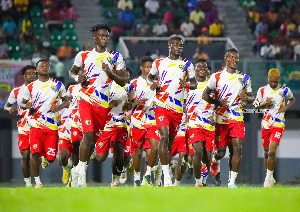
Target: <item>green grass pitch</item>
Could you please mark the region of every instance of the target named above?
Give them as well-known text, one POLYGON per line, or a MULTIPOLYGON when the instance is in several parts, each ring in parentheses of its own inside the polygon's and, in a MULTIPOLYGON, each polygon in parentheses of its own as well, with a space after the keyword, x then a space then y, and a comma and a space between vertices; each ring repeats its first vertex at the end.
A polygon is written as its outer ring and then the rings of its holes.
POLYGON ((143 211, 216 211, 220 212, 225 211, 249 211, 253 212, 266 211, 285 211, 289 212, 294 211, 300 211, 300 187, 279 187, 269 188, 241 187, 237 189, 229 189, 225 187, 218 188, 214 187, 200 188, 184 187, 168 188, 159 187, 157 188, 147 188, 121 187, 117 188, 103 187, 74 188, 56 187, 47 187, 39 189, 31 188, 0 188, 0 211, 61 211, 65 212, 70 211, 121 211, 119 212, 128 211, 134 212, 143 211))

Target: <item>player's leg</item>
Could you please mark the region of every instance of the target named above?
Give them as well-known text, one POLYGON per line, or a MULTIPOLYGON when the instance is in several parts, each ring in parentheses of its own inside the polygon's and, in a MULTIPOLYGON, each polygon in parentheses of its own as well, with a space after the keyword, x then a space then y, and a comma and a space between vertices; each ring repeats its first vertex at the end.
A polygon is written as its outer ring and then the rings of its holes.
POLYGON ((271 138, 272 140, 270 141, 268 154, 267 167, 267 172, 265 180, 264 187, 272 187, 274 185, 275 181, 274 176, 273 178, 274 166, 275 168, 276 155, 277 147, 278 149, 280 139, 276 139, 276 141, 272 141, 274 140, 271 138))
POLYGON ((268 168, 268 160, 269 150, 269 146, 265 147, 264 148, 264 160, 265 170, 269 169, 268 168))
POLYGON ((179 157, 178 161, 177 166, 176 176, 174 186, 180 186, 181 181, 183 173, 182 174, 181 168, 182 160, 183 162, 185 155, 188 153, 180 151, 179 153, 179 157))
MULTIPOLYGON (((143 179, 141 185, 142 186, 152 186, 151 173, 152 169, 149 165, 149 161, 151 160, 151 145, 149 149, 149 146, 148 145, 148 148, 143 147, 145 148, 144 149, 146 154, 146 159, 144 169, 144 174, 143 179)), ((145 147, 147 142, 146 140, 145 147)), ((151 161, 152 163, 153 165, 153 162, 151 161)), ((153 161, 153 158, 152 159, 153 161)))
POLYGON ((36 128, 32 128, 31 127, 29 136, 30 140, 31 156, 31 166, 33 173, 36 185, 35 187, 38 188, 44 187, 43 186, 40 179, 39 172, 40 172, 39 168, 41 164, 41 156, 40 158, 42 151, 42 142, 45 135, 42 129, 36 128))
POLYGON ((120 178, 120 183, 123 184, 127 181, 127 169, 130 163, 130 159, 131 159, 130 155, 131 141, 130 137, 128 137, 126 141, 125 149, 124 154, 123 168, 120 178))
POLYGON ((111 166, 113 175, 112 178, 112 187, 118 187, 119 185, 119 181, 121 173, 123 168, 124 152, 125 145, 122 142, 118 141, 114 141, 113 144, 113 155, 112 162, 111 166))
POLYGON ((141 163, 143 152, 144 146, 142 145, 141 144, 140 148, 135 147, 135 153, 133 154, 132 155, 134 170, 134 180, 135 186, 140 186, 141 184, 140 173, 140 169, 141 163))
POLYGON ((73 152, 72 157, 73 165, 76 166, 78 165, 79 159, 79 151, 80 141, 75 141, 72 143, 73 147, 73 152))
POLYGON ((228 145, 229 155, 229 172, 228 183, 230 181, 232 168, 232 162, 233 152, 233 148, 232 144, 230 145, 228 145))
POLYGON ((231 188, 236 188, 235 182, 238 172, 239 167, 241 162, 241 158, 242 148, 243 140, 239 138, 231 138, 232 147, 233 151, 231 162, 232 166, 231 171, 230 182, 229 180, 228 187, 231 188))
MULTIPOLYGON (((193 159, 194 155, 189 155, 188 160, 188 169, 186 175, 188 179, 191 179, 193 174, 193 170, 194 172, 193 167, 193 163, 194 157, 193 159)), ((190 153, 190 150, 189 151, 190 153)))
POLYGON ((203 156, 203 149, 204 145, 202 144, 204 143, 203 141, 199 141, 194 143, 193 144, 194 154, 193 163, 194 171, 196 182, 196 187, 203 187, 203 185, 201 177, 202 160, 203 156))
POLYGON ((205 148, 203 148, 203 157, 202 159, 203 165, 201 169, 202 182, 203 186, 205 187, 207 186, 206 182, 208 175, 208 174, 210 170, 211 160, 212 151, 211 149, 213 148, 209 148, 207 147, 207 143, 206 141, 205 148))
POLYGON ((21 162, 21 167, 24 178, 25 184, 26 182, 26 187, 30 187, 32 186, 30 176, 30 150, 28 147, 27 149, 23 149, 21 152, 22 161, 21 162))
POLYGON ((71 167, 72 166, 68 166, 68 162, 69 158, 68 149, 66 148, 58 150, 60 151, 59 158, 59 165, 62 166, 63 170, 63 174, 62 181, 64 184, 67 184, 69 179, 69 175, 71 167))

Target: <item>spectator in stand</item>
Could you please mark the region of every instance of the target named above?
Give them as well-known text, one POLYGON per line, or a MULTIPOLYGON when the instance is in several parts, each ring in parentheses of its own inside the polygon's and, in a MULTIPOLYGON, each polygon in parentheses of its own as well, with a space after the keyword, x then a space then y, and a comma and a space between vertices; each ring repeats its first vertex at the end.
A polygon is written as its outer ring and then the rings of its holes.
POLYGON ((171 9, 165 13, 164 16, 164 24, 168 26, 174 24, 174 15, 173 8, 169 8, 171 9))
POLYGON ((31 24, 31 20, 29 16, 29 15, 26 14, 24 17, 23 22, 22 20, 21 31, 24 32, 25 32, 27 27, 29 27, 33 24, 31 24))
POLYGON ((217 19, 218 19, 218 11, 216 6, 214 5, 211 11, 207 12, 205 15, 205 19, 208 26, 209 27, 212 23, 213 25, 214 20, 217 19))
POLYGON ((27 44, 31 46, 33 46, 35 43, 35 34, 32 26, 28 26, 28 28, 27 26, 25 32, 21 33, 20 38, 20 39, 22 43, 22 44, 26 45, 27 44))
POLYGON ((209 32, 212 37, 220 37, 224 36, 224 31, 223 33, 224 27, 224 26, 222 22, 218 19, 216 19, 214 23, 209 27, 209 32))
POLYGON ((159 7, 159 2, 156 0, 147 0, 145 3, 146 17, 148 21, 153 18, 157 18, 159 16, 158 11, 158 10, 160 6, 159 7))
POLYGON ((202 33, 198 36, 198 40, 197 43, 200 44, 206 45, 213 42, 210 35, 207 27, 203 27, 201 30, 202 33))
POLYGON ((9 51, 9 47, 8 44, 4 41, 4 37, 0 37, 0 59, 8 59, 9 53, 8 55, 9 51))
POLYGON ((165 25, 163 20, 161 20, 160 23, 156 23, 153 28, 152 32, 154 35, 155 36, 161 37, 165 36, 168 32, 168 27, 165 25))
POLYGON ((298 7, 296 7, 293 12, 292 15, 292 19, 295 24, 299 26, 300 24, 300 8, 298 7))
POLYGON ((253 0, 245 0, 242 2, 242 6, 246 15, 248 15, 249 11, 253 9, 254 9, 255 5, 256 7, 256 2, 253 0))
POLYGON ((17 28, 17 27, 13 19, 9 16, 8 16, 4 22, 2 26, 2 28, 5 38, 7 42, 12 39, 15 40, 19 37, 18 36, 16 32, 17 28))
POLYGON ((60 11, 60 16, 62 21, 65 20, 73 20, 71 21, 75 22, 77 21, 77 17, 75 8, 72 5, 70 1, 66 1, 61 4, 62 8, 60 11))
POLYGON ((110 35, 114 44, 115 47, 119 42, 119 37, 124 35, 124 30, 122 26, 121 27, 121 23, 117 23, 116 25, 111 28, 111 35, 110 35))
POLYGON ((122 11, 123 11, 127 8, 125 7, 129 7, 130 10, 134 9, 133 8, 133 4, 131 0, 119 0, 118 5, 117 3, 117 8, 122 11))
POLYGON ((16 11, 16 12, 21 13, 27 12, 28 7, 29 3, 29 0, 14 0, 14 7, 16 11))
POLYGON ((196 6, 198 1, 196 0, 192 0, 188 1, 187 5, 188 9, 188 13, 190 13, 194 10, 196 6))
POLYGON ((284 36, 288 37, 287 38, 291 36, 292 36, 297 33, 296 30, 296 25, 293 23, 292 23, 290 18, 288 18, 280 27, 281 30, 284 36))
POLYGON ((277 31, 277 28, 278 30, 280 26, 278 20, 278 13, 274 7, 271 7, 269 11, 266 14, 267 19, 268 17, 268 27, 270 32, 274 30, 277 31))
POLYGON ((294 55, 294 50, 292 45, 291 47, 291 44, 288 40, 285 45, 280 48, 279 59, 288 60, 292 60, 294 55))
POLYGON ((249 27, 251 31, 251 34, 253 34, 255 30, 256 26, 259 22, 260 18, 260 14, 259 9, 258 7, 254 7, 254 9, 250 10, 248 18, 247 18, 249 23, 249 27))
POLYGON ((180 29, 180 30, 183 36, 184 35, 186 37, 190 37, 194 34, 192 34, 194 30, 194 25, 188 18, 186 21, 181 24, 180 29))
POLYGON ((275 46, 271 44, 271 40, 269 39, 266 44, 266 45, 263 46, 260 51, 260 55, 265 59, 268 60, 275 59, 276 52, 275 47, 275 46))
POLYGON ((277 31, 277 35, 276 35, 272 37, 273 45, 275 46, 276 52, 277 53, 281 52, 280 51, 280 48, 285 45, 288 41, 285 37, 280 29, 277 31))
POLYGON ((150 57, 154 60, 158 59, 159 58, 165 57, 166 56, 162 55, 159 49, 156 49, 154 55, 153 53, 150 57))
POLYGON ((63 62, 64 61, 70 59, 74 57, 76 52, 74 48, 69 45, 69 41, 65 41, 64 45, 63 45, 59 47, 57 52, 56 55, 57 56, 59 60, 63 62))
POLYGON ((151 36, 150 35, 150 28, 148 22, 147 24, 147 20, 144 16, 142 19, 142 23, 138 24, 137 25, 137 32, 138 36, 143 37, 151 36))
POLYGON ((52 31, 53 28, 56 28, 60 30, 62 27, 62 20, 60 14, 60 9, 58 4, 52 4, 52 6, 50 7, 45 15, 46 26, 47 26, 50 31, 52 31))
POLYGON ((201 9, 204 13, 211 11, 214 5, 212 1, 213 0, 201 0, 203 1, 198 1, 197 6, 199 5, 199 9, 200 7, 201 9))
POLYGON ((205 19, 205 15, 204 12, 201 11, 199 6, 196 6, 195 10, 191 12, 189 18, 195 25, 196 28, 197 26, 198 25, 199 25, 201 20, 205 19))
POLYGON ((195 50, 195 52, 193 56, 193 58, 194 60, 201 59, 209 60, 209 56, 204 52, 203 51, 201 47, 197 47, 195 50))
POLYGON ((129 7, 127 7, 126 6, 125 11, 120 12, 119 16, 119 20, 122 25, 124 30, 130 30, 132 29, 135 18, 134 12, 130 11, 129 7))
POLYGON ((50 8, 52 8, 55 4, 55 0, 43 0, 43 13, 46 14, 50 8))
POLYGON ((294 59, 295 61, 299 61, 300 63, 300 43, 298 43, 298 44, 294 46, 294 59))
POLYGON ((4 17, 8 15, 13 15, 13 4, 12 0, 3 0, 1 1, 1 5, 0 16, 3 17, 4 17))
POLYGON ((261 34, 265 35, 267 32, 268 34, 268 31, 269 27, 268 29, 267 19, 264 17, 262 17, 260 22, 256 25, 255 36, 257 37, 261 34))
POLYGON ((289 7, 285 5, 284 6, 280 8, 278 15, 278 21, 280 25, 284 23, 289 17, 289 7))

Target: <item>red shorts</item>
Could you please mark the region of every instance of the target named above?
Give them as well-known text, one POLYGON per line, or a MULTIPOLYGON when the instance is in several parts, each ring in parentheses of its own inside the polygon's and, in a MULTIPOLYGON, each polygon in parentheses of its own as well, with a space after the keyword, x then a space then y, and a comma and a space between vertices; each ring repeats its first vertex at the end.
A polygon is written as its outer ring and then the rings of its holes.
POLYGON ((107 116, 110 110, 109 108, 99 107, 99 108, 85 101, 81 100, 78 103, 79 110, 79 114, 81 121, 83 130, 83 134, 84 133, 92 131, 94 132, 94 140, 98 140, 104 128, 106 121, 107 116))
POLYGON ((29 138, 30 142, 31 154, 38 153, 42 156, 45 156, 47 160, 55 160, 57 152, 57 151, 58 131, 56 130, 45 129, 35 128, 30 128, 30 133, 29 138))
POLYGON ((227 124, 216 124, 215 127, 215 140, 217 149, 219 147, 221 147, 227 145, 231 145, 231 138, 239 138, 243 140, 245 139, 245 129, 244 122, 242 121, 236 121, 238 122, 227 124))
POLYGON ((193 156, 194 155, 194 151, 192 143, 191 143, 190 139, 188 139, 188 143, 189 155, 193 156))
POLYGON ((144 150, 147 149, 151 149, 151 144, 149 140, 151 138, 155 139, 159 141, 160 139, 158 131, 156 126, 153 126, 153 127, 146 129, 140 129, 132 128, 132 146, 131 153, 134 154, 135 152, 135 148, 139 148, 138 149, 142 148, 142 146, 144 146, 144 150), (140 142, 137 144, 138 140, 140 142))
MULTIPOLYGON (((97 141, 96 146, 96 153, 102 153, 106 152, 111 148, 114 148, 113 147, 112 142, 117 141, 121 142, 125 146, 127 141, 128 133, 126 128, 120 128, 120 129, 109 131, 103 131, 103 132, 100 137, 97 141)), ((113 153, 113 149, 112 150, 113 153)))
POLYGON ((214 131, 211 131, 199 128, 193 128, 191 129, 187 129, 187 134, 189 142, 189 146, 194 144, 195 143, 199 141, 204 141, 205 143, 205 148, 211 151, 213 151, 213 145, 215 137, 215 135, 214 131))
POLYGON ((279 144, 282 137, 283 133, 285 129, 286 128, 272 127, 274 128, 266 129, 261 129, 263 143, 263 147, 268 147, 270 143, 270 141, 273 141, 279 144))
POLYGON ((155 112, 155 116, 157 127, 158 128, 166 126, 170 127, 169 128, 169 135, 174 136, 178 135, 177 134, 178 128, 181 122, 183 114, 170 110, 168 110, 164 108, 155 108, 154 110, 155 112))
POLYGON ((82 130, 81 132, 78 128, 71 128, 70 131, 71 139, 71 143, 78 141, 80 141, 81 143, 83 136, 82 130))
POLYGON ((71 140, 63 139, 60 138, 58 142, 58 148, 59 150, 64 149, 68 149, 68 154, 72 154, 73 152, 73 145, 71 144, 71 140))
POLYGON ((177 136, 174 141, 172 146, 172 150, 170 154, 170 157, 173 157, 180 152, 187 152, 187 150, 185 140, 185 136, 177 136))
POLYGON ((131 150, 130 152, 131 148, 131 139, 132 138, 128 137, 125 145, 124 157, 129 157, 131 153, 131 150))
POLYGON ((26 149, 30 148, 29 138, 29 134, 18 134, 18 144, 20 152, 26 149))

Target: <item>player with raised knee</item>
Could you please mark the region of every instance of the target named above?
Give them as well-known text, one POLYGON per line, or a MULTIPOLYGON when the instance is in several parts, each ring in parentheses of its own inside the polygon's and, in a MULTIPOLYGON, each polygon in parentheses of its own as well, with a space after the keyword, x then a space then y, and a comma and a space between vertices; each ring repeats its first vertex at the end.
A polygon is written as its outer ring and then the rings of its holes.
POLYGON ((242 145, 245 138, 245 130, 243 118, 243 113, 242 109, 246 102, 251 104, 254 100, 252 93, 250 77, 245 74, 240 72, 236 69, 239 61, 239 52, 233 48, 226 51, 224 60, 225 62, 225 67, 220 71, 212 75, 207 83, 207 87, 203 93, 203 99, 216 106, 214 111, 216 116, 215 135, 215 139, 217 150, 212 159, 211 170, 212 175, 216 175, 218 172, 219 160, 224 157, 226 152, 226 146, 229 146, 229 149, 232 149, 232 154, 230 154, 229 166, 230 168, 230 180, 228 184, 228 188, 237 188, 235 182, 238 172, 239 166, 241 161, 242 145), (210 95, 214 89, 214 99, 210 95))
POLYGON ((181 53, 183 48, 183 41, 181 37, 177 36, 173 36, 168 40, 169 56, 167 57, 160 58, 154 61, 150 72, 147 78, 152 90, 158 90, 153 100, 156 122, 160 136, 159 155, 164 175, 164 186, 167 187, 173 186, 169 171, 169 156, 171 152, 173 142, 177 133, 177 129, 181 122, 183 113, 184 97, 184 90, 187 85, 185 81, 186 77, 190 79, 190 89, 196 89, 196 82, 193 64, 188 60, 181 57, 181 53), (155 82, 157 73, 159 77, 157 82, 155 82))
POLYGON ((21 163, 21 167, 24 178, 25 184, 26 182, 26 187, 32 187, 30 175, 30 152, 29 133, 30 129, 28 124, 29 112, 28 108, 25 110, 20 107, 20 103, 22 102, 23 98, 23 94, 25 89, 27 85, 36 80, 36 70, 35 66, 28 65, 20 69, 25 81, 24 84, 12 90, 6 103, 4 106, 4 110, 12 114, 17 111, 18 118, 17 122, 18 132, 18 144, 19 148, 22 158, 21 163), (17 102, 17 108, 12 106, 17 102))
POLYGON ((39 175, 39 168, 41 160, 41 156, 44 156, 46 161, 51 163, 55 160, 57 152, 57 145, 59 121, 58 116, 60 110, 68 105, 69 103, 66 97, 66 91, 63 83, 54 79, 50 78, 50 63, 46 60, 39 60, 36 65, 36 70, 38 74, 38 80, 31 83, 24 90, 22 103, 19 105, 23 108, 26 108, 30 110, 30 118, 28 121, 30 128, 30 134, 29 134, 31 153, 32 154, 31 161, 31 165, 36 184, 35 188, 39 188, 43 187, 39 175), (59 99, 63 100, 62 104, 58 104, 59 99))
POLYGON ((105 125, 107 116, 110 110, 109 106, 110 90, 112 81, 114 81, 121 86, 124 86, 126 82, 125 78, 125 74, 123 70, 124 64, 122 55, 118 52, 106 49, 109 38, 110 28, 105 24, 97 24, 90 29, 90 30, 95 41, 95 48, 88 50, 79 52, 75 58, 73 66, 69 73, 71 78, 81 84, 81 88, 78 97, 78 108, 83 130, 83 138, 80 147, 79 162, 78 164, 79 168, 78 187, 86 187, 86 172, 87 164, 94 150, 95 144, 99 138, 105 125))
MULTIPOLYGON (((128 83, 123 87, 113 82, 110 92, 110 107, 112 108, 107 117, 106 124, 104 129, 100 137, 97 141, 96 146, 96 159, 101 162, 105 161, 109 153, 109 149, 113 149, 112 170, 112 180, 111 187, 118 187, 121 173, 123 169, 124 156, 124 152, 128 134, 127 129, 127 124, 125 118, 126 111, 131 110, 131 103, 134 98, 134 86, 130 83, 128 83)), ((129 71, 125 71, 126 67, 124 65, 123 70, 126 74, 126 80, 129 81, 130 76, 129 71)))
POLYGON ((159 135, 157 129, 156 125, 154 109, 150 97, 153 92, 150 87, 147 83, 147 77, 149 73, 152 66, 153 60, 151 57, 143 57, 140 62, 141 76, 138 77, 131 81, 134 86, 135 92, 135 99, 134 106, 131 118, 131 123, 132 143, 131 152, 133 160, 133 164, 135 172, 134 175, 134 181, 136 186, 140 186, 141 182, 140 175, 140 169, 142 156, 144 149, 146 153, 146 170, 144 180, 146 185, 150 185, 152 180, 151 179, 151 170, 155 164, 158 156, 159 135))
POLYGON ((208 75, 210 74, 207 65, 207 61, 203 59, 198 59, 195 64, 195 72, 197 83, 197 89, 190 91, 186 104, 187 122, 187 135, 189 139, 189 145, 192 145, 193 149, 193 166, 196 182, 196 187, 203 187, 203 185, 206 185, 206 177, 207 179, 206 166, 209 171, 210 165, 210 160, 213 149, 213 144, 215 135, 214 132, 215 131, 213 115, 213 105, 209 103, 202 99, 203 93, 207 85, 209 79, 208 75), (205 163, 204 168, 202 165, 202 161, 205 163), (206 172, 200 172, 203 168, 206 172))
POLYGON ((264 183, 264 187, 272 187, 275 181, 273 175, 275 164, 276 156, 276 152, 285 129, 285 111, 291 107, 294 104, 295 100, 291 91, 288 87, 279 84, 280 77, 280 73, 278 69, 273 68, 269 70, 268 75, 268 84, 260 88, 257 93, 256 99, 254 103, 255 108, 264 109, 263 118, 261 124, 261 130, 264 150, 265 160, 266 177, 264 183), (287 104, 285 104, 285 100, 288 100, 287 104))

